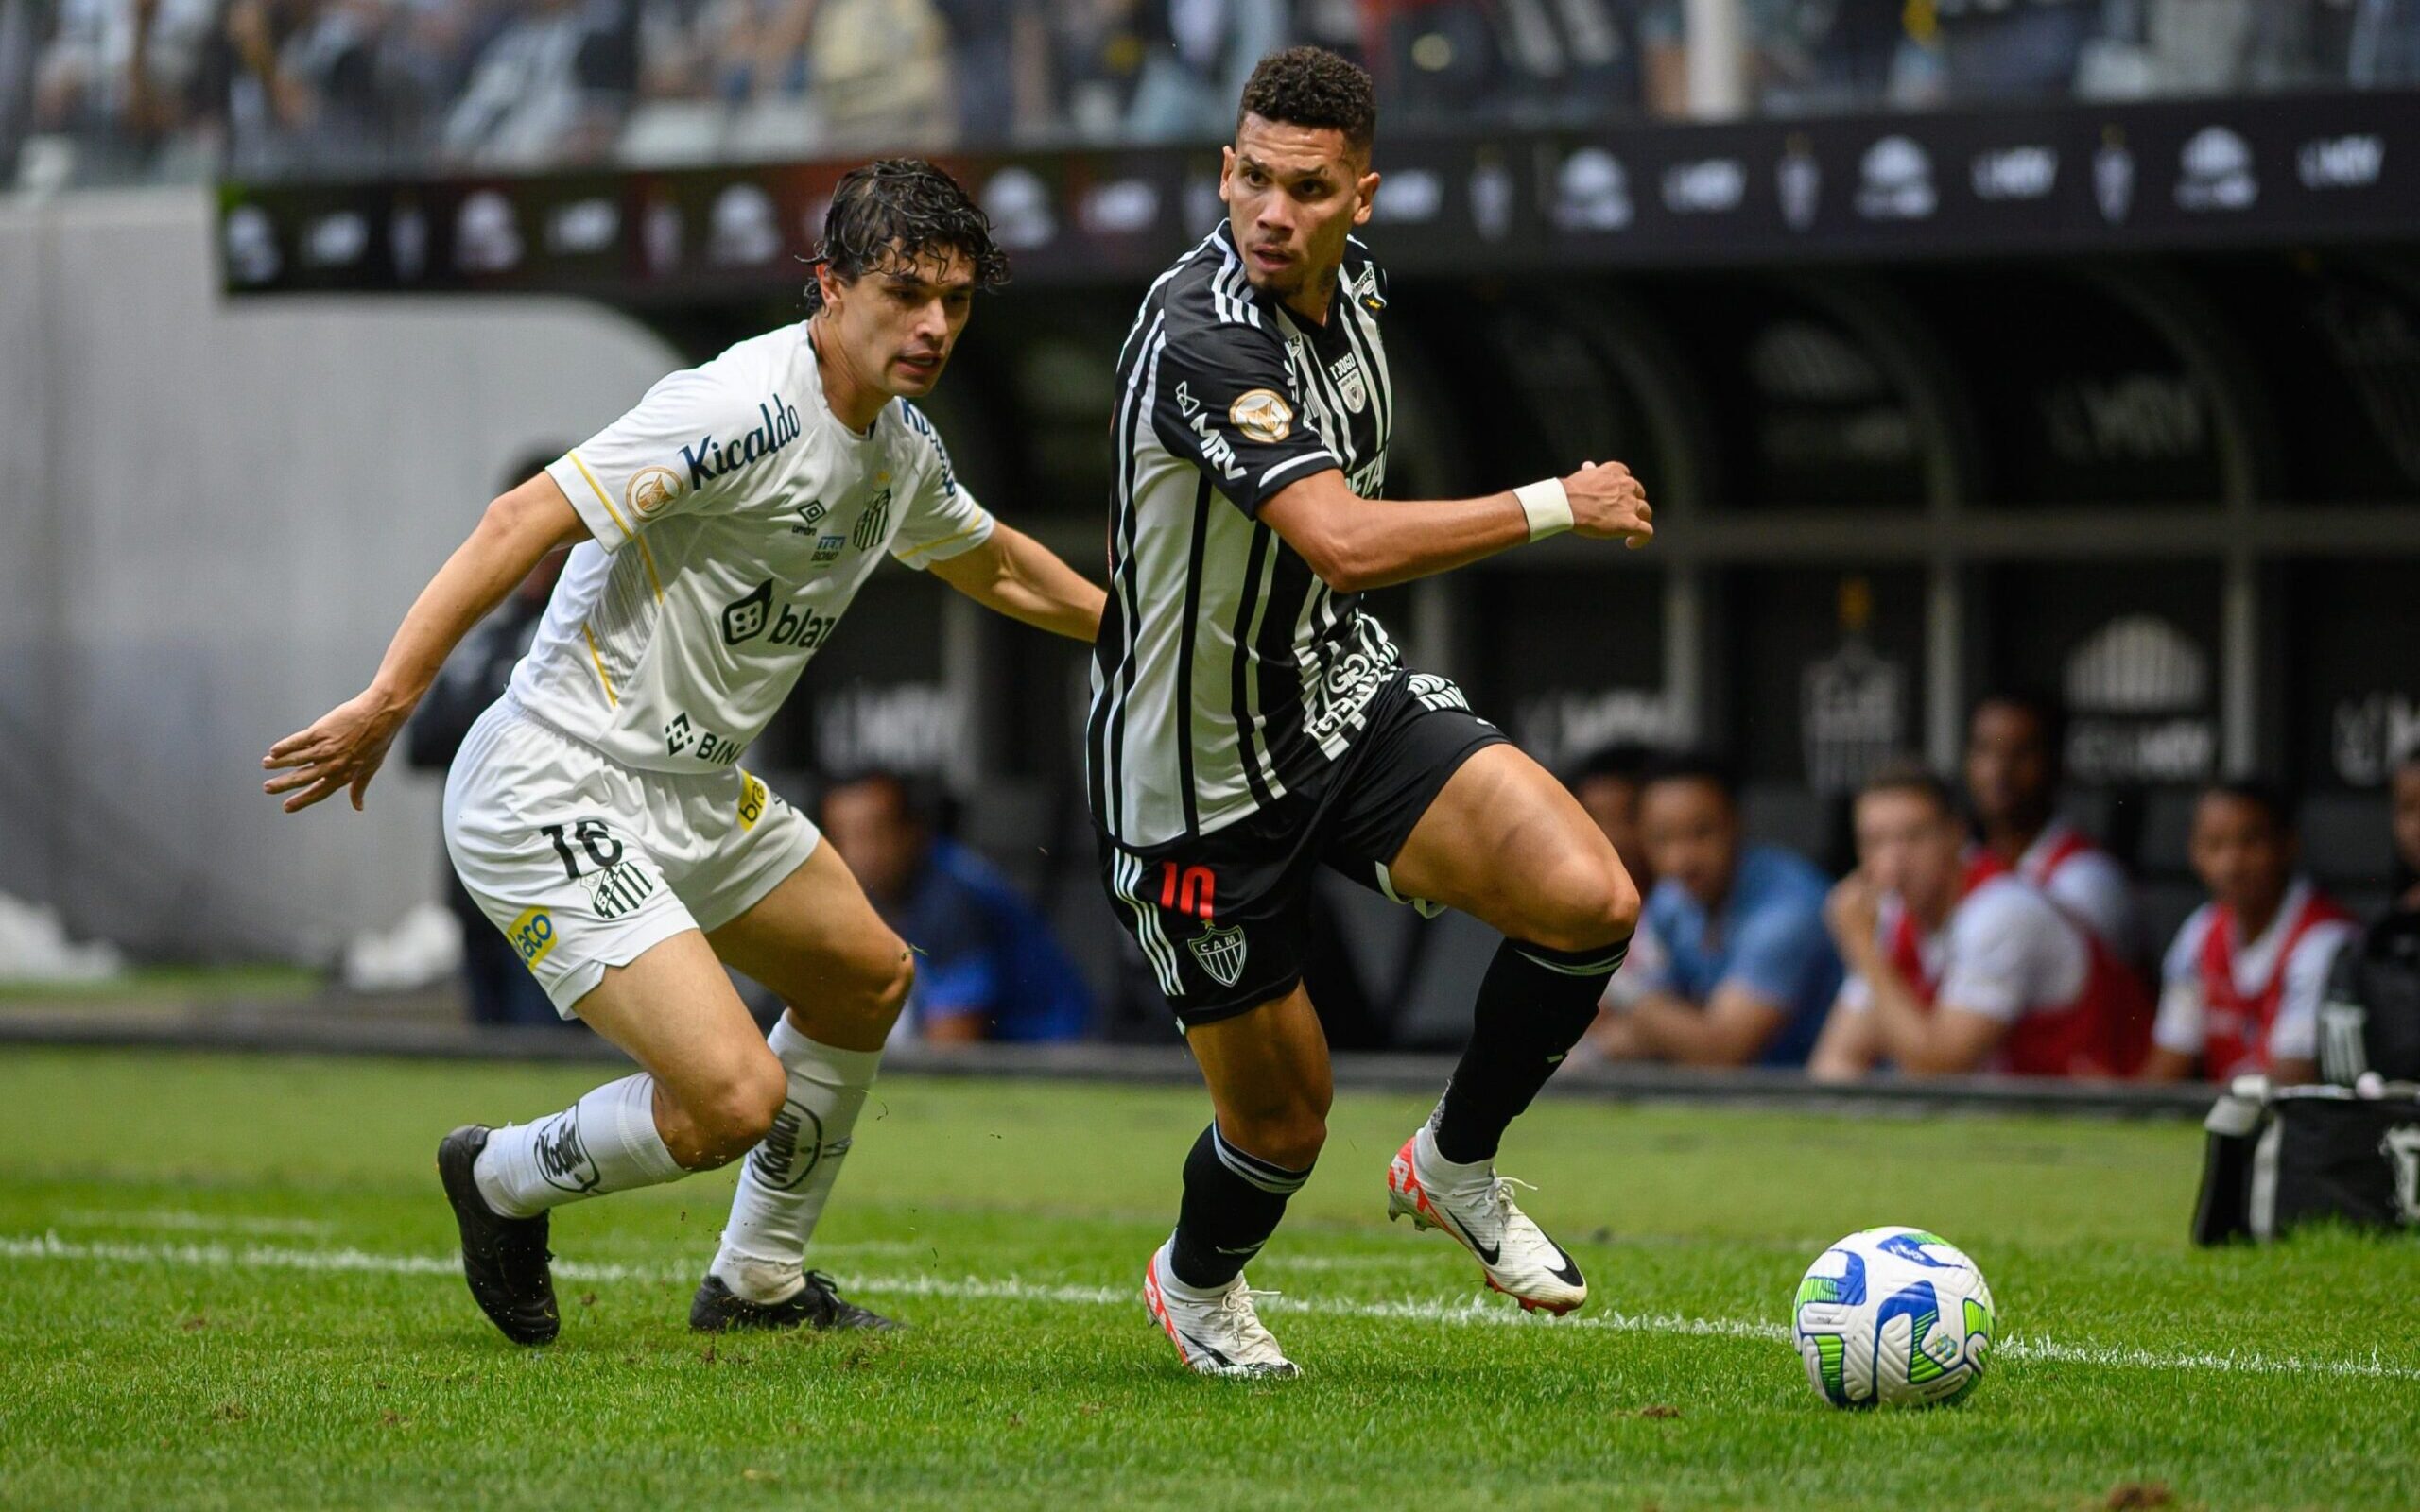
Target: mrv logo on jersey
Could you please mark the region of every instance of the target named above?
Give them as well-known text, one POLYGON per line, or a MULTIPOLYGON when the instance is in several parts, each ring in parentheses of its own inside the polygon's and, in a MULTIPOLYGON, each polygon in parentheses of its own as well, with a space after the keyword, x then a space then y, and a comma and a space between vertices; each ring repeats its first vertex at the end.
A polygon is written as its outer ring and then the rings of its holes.
POLYGON ((818 649, 838 624, 838 617, 822 615, 810 607, 784 605, 775 612, 772 603, 773 584, 769 578, 744 596, 725 606, 721 613, 722 633, 727 644, 735 646, 765 635, 771 644, 795 646, 809 650, 818 649))
POLYGON ((775 395, 758 405, 760 424, 735 438, 719 443, 711 433, 681 450, 687 470, 692 490, 768 457, 799 437, 803 430, 798 410, 775 395))

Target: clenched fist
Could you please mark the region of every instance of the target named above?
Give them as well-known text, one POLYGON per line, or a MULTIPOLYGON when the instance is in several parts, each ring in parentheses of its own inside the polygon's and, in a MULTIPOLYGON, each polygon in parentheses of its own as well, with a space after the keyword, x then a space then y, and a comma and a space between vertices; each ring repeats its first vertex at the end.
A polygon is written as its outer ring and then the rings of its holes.
POLYGON ((1619 462, 1591 463, 1562 480, 1572 510, 1574 533, 1593 539, 1621 539, 1630 550, 1644 546, 1653 537, 1652 511, 1642 486, 1626 466, 1619 462))

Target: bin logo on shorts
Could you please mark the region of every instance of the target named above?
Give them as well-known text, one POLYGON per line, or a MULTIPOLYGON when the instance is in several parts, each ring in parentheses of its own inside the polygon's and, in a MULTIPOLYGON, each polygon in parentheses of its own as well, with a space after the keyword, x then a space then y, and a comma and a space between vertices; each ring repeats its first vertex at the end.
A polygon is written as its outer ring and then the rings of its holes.
POLYGON ((594 1191, 602 1179, 580 1137, 577 1104, 542 1124, 536 1135, 534 1153, 542 1175, 549 1184, 566 1192, 580 1194, 594 1191))
POLYGON ((764 1139, 749 1156, 750 1170, 766 1185, 777 1191, 793 1191, 825 1160, 838 1160, 846 1155, 853 1142, 845 1137, 826 1144, 822 1142, 823 1124, 813 1111, 793 1099, 784 1105, 764 1139))
POLYGON ((549 914, 542 908, 529 908, 525 910, 507 926, 505 933, 526 966, 533 971, 554 947, 558 936, 549 914))
POLYGON ((1233 925, 1223 928, 1210 927, 1188 943, 1191 950, 1206 972, 1222 987, 1233 988, 1241 976, 1246 960, 1248 947, 1242 925, 1233 925))

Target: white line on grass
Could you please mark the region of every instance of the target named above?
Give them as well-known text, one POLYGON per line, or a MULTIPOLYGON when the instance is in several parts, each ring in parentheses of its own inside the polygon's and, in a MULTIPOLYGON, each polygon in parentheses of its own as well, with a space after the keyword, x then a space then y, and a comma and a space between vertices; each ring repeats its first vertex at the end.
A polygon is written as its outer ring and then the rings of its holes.
POLYGON ((56 1222, 72 1226, 145 1228, 210 1232, 309 1236, 328 1233, 335 1227, 325 1220, 207 1213, 184 1210, 151 1209, 147 1210, 73 1210, 57 1213, 56 1222))
MULTIPOLYGON (((0 1260, 160 1263, 205 1268, 267 1269, 415 1275, 459 1275, 458 1256, 377 1253, 352 1248, 285 1248, 260 1245, 108 1243, 67 1240, 54 1233, 0 1236, 0 1260)), ((2380 1361, 2207 1352, 2164 1352, 2137 1348, 2069 1344, 2049 1339, 2011 1337, 1994 1347, 1998 1357, 2121 1368, 2245 1374, 2303 1374, 2420 1382, 2420 1367, 2380 1361)), ((851 1278, 852 1289, 880 1295, 1007 1300, 1077 1306, 1132 1305, 1140 1288, 1034 1283, 1018 1280, 909 1275, 851 1278)), ((1523 1326, 1528 1315, 1477 1297, 1455 1302, 1413 1299, 1379 1302, 1270 1297, 1270 1310, 1308 1314, 1461 1325, 1523 1326)), ((1558 1320, 1552 1327, 1788 1343, 1789 1331, 1778 1324, 1755 1320, 1695 1318, 1677 1314, 1600 1313, 1586 1317, 1558 1320)), ((554 1265, 554 1275, 565 1280, 684 1284, 698 1274, 693 1266, 562 1261, 554 1265)))

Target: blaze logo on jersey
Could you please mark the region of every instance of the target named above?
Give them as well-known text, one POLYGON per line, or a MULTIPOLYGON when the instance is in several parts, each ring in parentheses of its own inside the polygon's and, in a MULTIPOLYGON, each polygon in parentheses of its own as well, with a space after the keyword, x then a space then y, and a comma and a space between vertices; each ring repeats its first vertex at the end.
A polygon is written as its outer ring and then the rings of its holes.
POLYGON ((769 618, 772 589, 771 581, 768 578, 745 596, 727 605, 721 612, 722 634, 728 644, 736 645, 762 633, 769 618))
POLYGON ((734 440, 718 443, 711 433, 682 449, 682 458, 688 470, 688 485, 694 489, 748 466, 774 454, 803 434, 799 412, 775 395, 758 405, 759 424, 734 440))
POLYGON ((1287 402, 1272 389, 1255 388, 1239 395, 1230 405, 1229 420, 1247 438, 1265 444, 1273 444, 1285 440, 1291 431, 1293 413, 1287 402))
POLYGON ((643 519, 651 518, 680 497, 685 488, 681 477, 667 467, 652 466, 642 469, 631 477, 626 490, 626 501, 634 513, 643 519))

